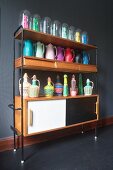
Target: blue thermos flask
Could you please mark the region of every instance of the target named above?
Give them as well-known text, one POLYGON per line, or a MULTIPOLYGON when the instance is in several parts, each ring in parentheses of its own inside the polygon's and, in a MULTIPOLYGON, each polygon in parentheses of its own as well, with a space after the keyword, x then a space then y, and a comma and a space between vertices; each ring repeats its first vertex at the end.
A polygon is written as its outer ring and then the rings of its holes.
POLYGON ((85 51, 83 51, 82 56, 82 63, 85 64, 89 64, 90 59, 89 54, 85 51))

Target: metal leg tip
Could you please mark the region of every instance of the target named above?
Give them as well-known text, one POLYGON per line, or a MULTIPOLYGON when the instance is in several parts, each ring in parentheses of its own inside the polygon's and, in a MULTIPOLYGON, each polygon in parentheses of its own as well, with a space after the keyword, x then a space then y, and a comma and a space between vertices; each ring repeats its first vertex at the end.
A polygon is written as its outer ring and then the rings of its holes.
POLYGON ((24 160, 21 160, 21 164, 24 164, 24 160))
POLYGON ((97 141, 97 136, 95 136, 95 141, 97 141))
POLYGON ((16 149, 12 150, 15 152, 16 152, 16 149))
POLYGON ((85 131, 80 132, 83 134, 84 132, 85 131))

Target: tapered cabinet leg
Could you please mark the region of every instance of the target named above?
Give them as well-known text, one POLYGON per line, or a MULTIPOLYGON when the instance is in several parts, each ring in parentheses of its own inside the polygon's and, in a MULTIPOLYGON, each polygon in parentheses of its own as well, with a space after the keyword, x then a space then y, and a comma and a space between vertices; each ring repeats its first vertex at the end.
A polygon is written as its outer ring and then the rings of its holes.
POLYGON ((82 130, 81 132, 83 135, 84 131, 84 126, 82 124, 82 130))
POLYGON ((97 125, 96 123, 95 132, 95 138, 94 136, 96 142, 97 140, 97 125))
POLYGON ((14 147, 13 151, 16 152, 16 149, 14 147))
POLYGON ((24 160, 21 160, 21 164, 24 164, 24 160))
POLYGON ((16 150, 16 136, 14 132, 14 147, 13 151, 16 152, 17 148, 16 150))

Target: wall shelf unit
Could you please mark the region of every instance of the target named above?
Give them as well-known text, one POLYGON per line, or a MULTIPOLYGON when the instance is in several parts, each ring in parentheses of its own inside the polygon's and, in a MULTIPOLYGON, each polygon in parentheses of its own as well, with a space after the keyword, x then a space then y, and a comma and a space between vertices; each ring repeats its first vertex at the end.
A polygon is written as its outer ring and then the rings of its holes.
MULTIPOLYGON (((53 131, 58 130, 71 128, 77 126, 82 125, 93 122, 97 122, 99 118, 99 95, 95 94, 88 96, 82 95, 78 95, 74 97, 70 96, 65 97, 61 96, 54 96, 50 98, 48 97, 40 96, 37 98, 28 98, 30 97, 24 98, 23 95, 23 88, 21 89, 21 96, 15 96, 15 70, 20 68, 21 72, 21 83, 23 87, 23 75, 24 69, 32 70, 50 71, 54 72, 83 73, 93 73, 91 74, 97 73, 97 61, 95 65, 87 64, 89 65, 82 64, 65 62, 65 61, 61 62, 56 60, 51 60, 43 58, 44 59, 37 58, 33 56, 31 57, 27 56, 23 56, 23 41, 30 38, 33 42, 40 41, 46 44, 52 43, 57 46, 69 47, 74 49, 90 51, 91 50, 96 50, 96 60, 97 58, 97 47, 93 45, 85 44, 80 43, 66 39, 43 33, 27 29, 23 29, 22 27, 19 27, 14 34, 14 50, 13 85, 13 104, 8 105, 13 111, 13 124, 12 128, 14 132, 14 151, 17 147, 16 138, 16 134, 18 137, 18 131, 21 138, 21 147, 22 155, 21 162, 24 163, 24 136, 30 136, 53 131), (95 100, 94 105, 94 110, 95 117, 90 120, 88 120, 68 125, 66 123, 66 117, 68 113, 67 105, 67 101, 72 100, 82 100, 86 99, 95 100), (17 40, 21 41, 21 56, 17 58, 15 56, 15 41, 17 40)), ((96 136, 96 127, 95 129, 95 138, 96 136)))

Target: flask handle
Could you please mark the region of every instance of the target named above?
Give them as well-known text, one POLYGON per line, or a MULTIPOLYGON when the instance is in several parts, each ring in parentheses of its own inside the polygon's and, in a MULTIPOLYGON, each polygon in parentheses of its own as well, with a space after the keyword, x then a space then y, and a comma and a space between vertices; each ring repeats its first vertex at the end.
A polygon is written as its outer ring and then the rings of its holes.
POLYGON ((19 86, 21 84, 20 81, 21 81, 21 77, 19 80, 19 86))
POLYGON ((44 44, 42 42, 43 53, 44 55, 45 48, 44 44))
POLYGON ((91 81, 90 82, 92 85, 91 86, 93 90, 94 85, 95 84, 91 81))
POLYGON ((57 57, 57 50, 56 46, 54 46, 55 52, 55 60, 57 57))
POLYGON ((51 82, 54 88, 54 84, 51 80, 51 82))
POLYGON ((40 89, 40 82, 37 78, 36 81, 38 82, 39 86, 40 89))
POLYGON ((75 54, 75 53, 73 49, 71 49, 72 55, 73 56, 71 60, 72 62, 74 60, 75 54))

